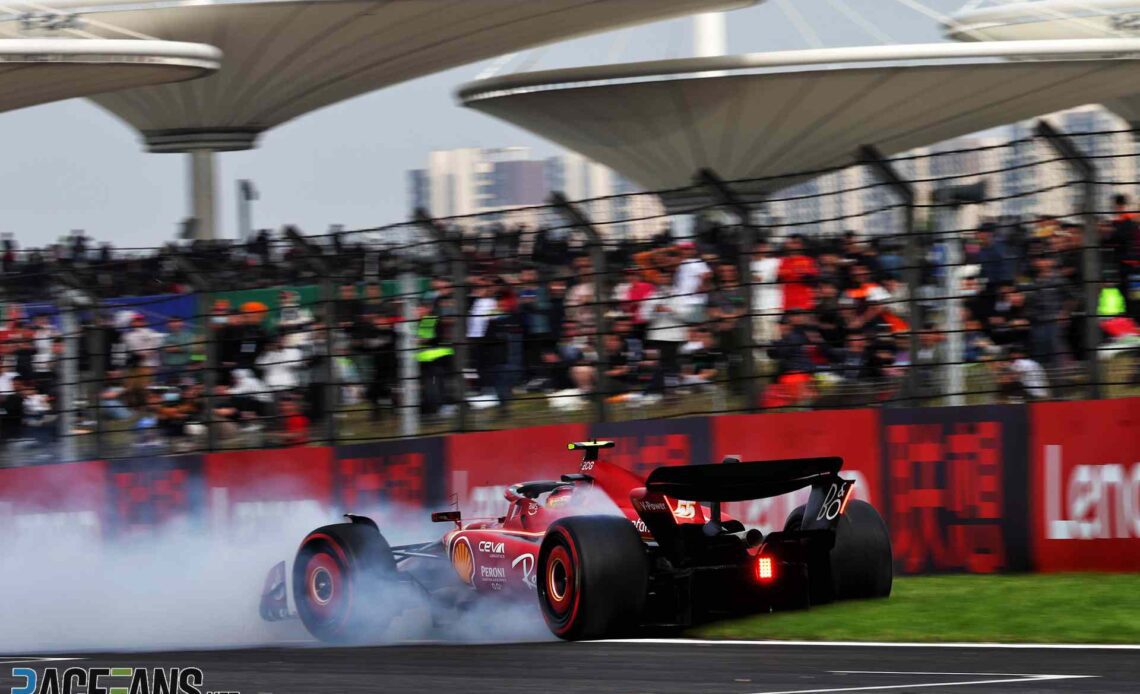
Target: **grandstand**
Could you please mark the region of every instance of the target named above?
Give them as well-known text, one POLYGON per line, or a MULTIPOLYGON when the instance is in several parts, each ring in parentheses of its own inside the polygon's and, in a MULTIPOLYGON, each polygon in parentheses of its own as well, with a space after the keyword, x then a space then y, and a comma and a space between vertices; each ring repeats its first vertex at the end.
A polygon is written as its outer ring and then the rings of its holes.
MULTIPOLYGON (((621 241, 607 232, 612 199, 552 203, 526 209, 533 226, 509 226, 498 212, 478 218, 431 219, 316 237, 263 233, 246 243, 200 241, 126 257, 80 236, 63 246, 4 254, 5 333, 0 389, 6 393, 0 436, 8 463, 359 441, 559 422, 620 421, 716 413, 1033 401, 1137 395, 1137 297, 1134 284, 1118 294, 1118 271, 1134 261, 1135 199, 1124 199, 1118 210, 1085 210, 1084 183, 1056 156, 1027 163, 1072 205, 1052 216, 980 216, 969 228, 935 216, 959 205, 985 205, 1006 196, 907 205, 897 201, 858 214, 912 215, 923 232, 916 240, 868 233, 798 235, 730 221, 731 205, 702 203, 656 219, 661 232, 647 242, 621 241), (1094 251, 1105 272, 1089 274, 1082 243, 1088 222, 1101 232, 1094 251), (43 303, 43 286, 56 286, 57 302, 43 303), (377 242, 395 235, 405 240, 400 246, 377 242)), ((942 150, 890 160, 886 165, 900 171, 946 171, 963 150, 942 150)), ((1003 162, 1027 141, 979 145, 988 155, 978 161, 1003 162)), ((797 230, 812 230, 825 220, 816 217, 797 230)), ((952 187, 963 175, 950 172, 943 182, 952 187)), ((1047 129, 1030 139, 1048 145, 1047 129)), ((1082 142, 1120 134, 1082 135, 1082 142)))

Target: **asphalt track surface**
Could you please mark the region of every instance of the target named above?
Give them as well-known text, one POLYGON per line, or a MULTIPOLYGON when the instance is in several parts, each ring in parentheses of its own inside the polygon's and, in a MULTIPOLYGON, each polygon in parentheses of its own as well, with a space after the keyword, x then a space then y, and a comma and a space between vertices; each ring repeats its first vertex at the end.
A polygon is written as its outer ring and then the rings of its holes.
POLYGON ((681 641, 450 645, 426 644, 354 648, 281 647, 235 650, 110 654, 59 654, 60 660, 35 662, 30 656, 0 656, 0 693, 19 682, 8 676, 12 667, 78 666, 199 667, 204 671, 206 690, 255 694, 350 694, 360 692, 428 693, 495 692, 683 693, 714 692, 762 694, 821 694, 827 692, 953 692, 961 694, 1036 692, 1140 692, 1140 649, 930 647, 886 645, 854 646, 737 642, 681 641))

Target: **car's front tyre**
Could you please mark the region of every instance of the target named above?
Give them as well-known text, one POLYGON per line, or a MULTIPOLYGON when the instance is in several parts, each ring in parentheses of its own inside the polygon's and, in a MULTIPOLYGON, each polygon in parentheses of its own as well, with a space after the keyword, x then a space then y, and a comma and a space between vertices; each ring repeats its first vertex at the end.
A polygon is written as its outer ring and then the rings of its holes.
POLYGON ((395 605, 386 605, 384 586, 392 584, 396 570, 394 558, 387 542, 377 529, 365 524, 341 523, 321 527, 308 534, 300 546, 293 565, 293 595, 299 617, 310 634, 322 641, 340 643, 361 639, 385 626, 395 612, 395 605))

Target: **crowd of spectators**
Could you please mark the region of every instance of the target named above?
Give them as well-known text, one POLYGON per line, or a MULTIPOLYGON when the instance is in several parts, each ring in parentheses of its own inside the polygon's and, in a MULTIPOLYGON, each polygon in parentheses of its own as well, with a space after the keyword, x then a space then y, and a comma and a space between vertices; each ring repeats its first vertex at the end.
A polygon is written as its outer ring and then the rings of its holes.
POLYGON ((1137 303, 1128 285, 1140 276, 1140 227, 1121 196, 1116 215, 1102 224, 1103 266, 1097 307, 1084 305, 1081 227, 1059 219, 991 220, 960 236, 964 265, 945 264, 947 236, 923 239, 915 313, 911 312, 902 239, 897 237, 793 233, 757 238, 751 259, 735 253, 738 230, 703 221, 686 237, 665 230, 652 240, 614 244, 595 255, 566 229, 500 226, 461 236, 466 306, 451 268, 435 252, 416 258, 417 290, 405 295, 393 280, 408 267, 400 254, 376 250, 349 236, 331 235, 322 241, 336 275, 335 304, 329 307, 302 300, 297 288, 322 278, 290 247, 263 231, 246 243, 198 243, 125 258, 105 244, 96 248, 81 232, 44 251, 21 252, 5 237, 2 269, 9 302, 0 331, 0 439, 39 449, 60 435, 60 384, 66 352, 56 306, 33 304, 61 271, 99 297, 189 293, 193 279, 185 268, 197 268, 215 290, 281 287, 272 308, 258 301, 213 301, 206 316, 160 316, 141 305, 80 311, 82 337, 76 349, 80 387, 70 433, 129 431, 130 445, 192 450, 211 439, 254 445, 299 445, 317 437, 335 414, 328 398, 365 412, 371 423, 394 417, 411 394, 401 376, 400 346, 405 339, 419 368, 418 409, 425 418, 450 416, 462 401, 501 418, 519 410, 586 408, 595 397, 633 409, 705 393, 740 403, 754 378, 763 408, 885 402, 899 398, 903 375, 913 368, 918 397, 933 400, 944 394, 951 304, 943 295, 948 273, 960 293, 961 363, 983 363, 1005 399, 1050 398, 1054 369, 1090 357, 1080 318, 1097 310, 1107 340, 1137 339, 1137 303), (461 325, 466 334, 466 372, 456 370, 461 325))

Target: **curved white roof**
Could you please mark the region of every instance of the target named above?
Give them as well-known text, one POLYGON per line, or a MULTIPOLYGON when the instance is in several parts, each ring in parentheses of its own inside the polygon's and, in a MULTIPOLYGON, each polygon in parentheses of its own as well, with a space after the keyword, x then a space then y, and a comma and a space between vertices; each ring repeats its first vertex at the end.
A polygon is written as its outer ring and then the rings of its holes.
MULTIPOLYGON (((957 13, 944 28, 947 37, 962 41, 992 40, 997 41, 1011 41, 1027 39, 1057 40, 1112 37, 1140 37, 1140 0, 1027 0, 976 7, 957 13)), ((1103 104, 1136 127, 1140 125, 1140 92, 1117 98, 1103 100, 1103 104)))
POLYGON ((71 98, 130 88, 192 79, 212 72, 219 67, 221 52, 209 45, 167 41, 50 38, 46 39, 0 39, 0 112, 71 98))
MULTIPOLYGON (((1140 39, 1089 41, 950 44, 812 50, 607 66, 504 76, 467 85, 458 94, 465 104, 537 133, 611 167, 648 189, 670 189, 689 185, 695 172, 708 166, 725 180, 764 178, 851 164, 860 145, 875 145, 888 155, 1048 112, 1140 91, 1140 68, 1135 61, 1092 58, 1088 56, 1140 54, 1140 39), (1043 56, 1049 59, 1010 61, 999 58, 1043 56)), ((778 181, 755 185, 756 190, 783 188, 778 181)))
POLYGON ((971 6, 953 15, 943 26, 947 37, 963 41, 1044 40, 1140 36, 1140 0, 1022 0, 971 6))
POLYGON ((191 84, 147 87, 95 98, 96 102, 144 133, 153 151, 178 151, 190 144, 222 150, 250 148, 258 133, 306 113, 363 93, 449 68, 536 45, 626 25, 698 12, 753 4, 756 0, 279 0, 248 1, 169 0, 41 0, 51 6, 77 11, 86 31, 106 36, 122 29, 160 38, 209 43, 225 51, 225 62, 218 74, 191 84))

